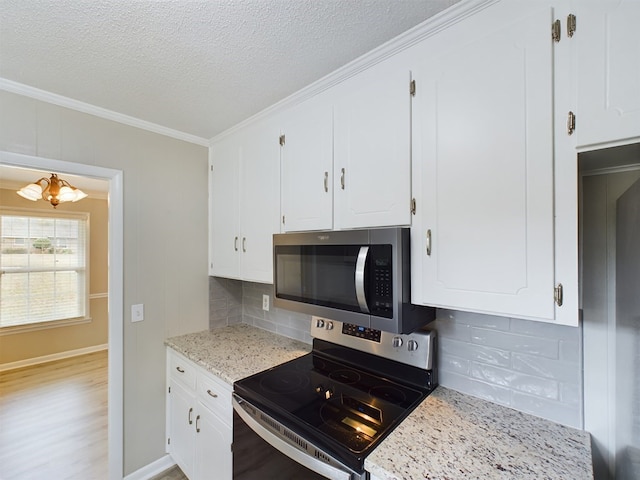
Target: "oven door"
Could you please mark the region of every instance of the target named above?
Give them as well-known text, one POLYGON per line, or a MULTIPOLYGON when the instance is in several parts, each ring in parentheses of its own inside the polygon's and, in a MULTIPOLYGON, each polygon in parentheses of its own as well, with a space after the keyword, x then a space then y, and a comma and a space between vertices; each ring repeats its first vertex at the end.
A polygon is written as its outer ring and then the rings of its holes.
POLYGON ((358 473, 350 469, 319 448, 304 439, 236 394, 233 394, 234 415, 233 436, 233 480, 253 480, 257 478, 285 480, 364 480, 368 478, 366 472, 358 473))

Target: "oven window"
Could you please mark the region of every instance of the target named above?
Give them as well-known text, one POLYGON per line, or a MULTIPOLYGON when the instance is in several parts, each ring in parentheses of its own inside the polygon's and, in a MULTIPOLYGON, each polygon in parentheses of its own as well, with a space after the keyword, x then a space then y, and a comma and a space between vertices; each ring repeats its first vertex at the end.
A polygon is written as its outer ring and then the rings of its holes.
POLYGON ((287 480, 327 480, 326 477, 320 475, 299 464, 273 447, 258 435, 234 412, 233 439, 233 480, 242 480, 270 479, 287 480))
POLYGON ((276 294, 279 298, 345 310, 359 312, 360 308, 356 297, 355 280, 355 270, 360 247, 351 245, 322 245, 318 246, 279 246, 275 248, 276 276, 276 294))

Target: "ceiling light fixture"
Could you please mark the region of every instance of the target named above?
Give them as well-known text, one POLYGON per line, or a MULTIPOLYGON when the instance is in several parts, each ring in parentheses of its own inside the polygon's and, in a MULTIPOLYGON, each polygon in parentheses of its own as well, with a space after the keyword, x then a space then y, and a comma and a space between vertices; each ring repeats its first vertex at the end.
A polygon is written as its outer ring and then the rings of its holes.
POLYGON ((52 173, 49 179, 44 177, 31 184, 24 187, 17 191, 17 194, 28 200, 34 201, 41 199, 49 201, 54 208, 61 203, 70 201, 75 202, 89 196, 66 181, 58 178, 57 174, 52 173))

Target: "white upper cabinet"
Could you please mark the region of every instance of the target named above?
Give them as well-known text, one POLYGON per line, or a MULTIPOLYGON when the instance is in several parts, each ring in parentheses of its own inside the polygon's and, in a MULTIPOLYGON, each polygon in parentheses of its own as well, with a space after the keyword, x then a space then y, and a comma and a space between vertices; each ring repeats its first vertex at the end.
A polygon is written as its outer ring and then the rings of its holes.
POLYGON ((413 106, 413 182, 418 211, 412 229, 412 302, 436 306, 534 319, 554 320, 554 204, 553 81, 552 10, 535 2, 503 2, 491 6, 427 40, 415 48, 414 57, 420 58, 412 69, 417 85, 413 106))
POLYGON ((241 278, 240 267, 240 218, 239 205, 241 146, 240 137, 238 133, 226 137, 212 145, 209 150, 209 270, 209 275, 237 279, 241 278))
POLYGON ((583 146, 624 140, 640 137, 640 31, 637 27, 640 23, 640 3, 636 0, 581 0, 574 3, 576 18, 576 29, 573 38, 577 55, 577 67, 576 74, 577 82, 576 133, 579 146, 583 146))
POLYGON ((411 99, 409 91, 410 83, 410 71, 400 60, 400 56, 388 59, 350 78, 336 87, 334 114, 334 229, 341 229, 380 226, 409 225, 411 221, 410 211, 411 193, 410 137, 411 99))
POLYGON ((332 105, 325 95, 318 95, 289 110, 283 114, 281 145, 282 191, 281 189, 283 231, 331 230, 333 226, 333 130, 332 105))
POLYGON ((279 232, 280 196, 278 129, 269 122, 259 122, 222 139, 211 146, 210 151, 211 176, 210 183, 210 275, 266 283, 272 283, 272 235, 279 232))

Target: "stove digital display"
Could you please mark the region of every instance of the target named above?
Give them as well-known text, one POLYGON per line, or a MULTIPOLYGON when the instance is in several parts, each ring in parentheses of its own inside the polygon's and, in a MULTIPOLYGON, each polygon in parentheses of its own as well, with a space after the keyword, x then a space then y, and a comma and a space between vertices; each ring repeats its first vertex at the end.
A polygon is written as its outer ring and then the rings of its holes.
POLYGON ((373 329, 352 324, 344 323, 342 329, 343 334, 374 341, 379 343, 381 339, 381 331, 373 329))

